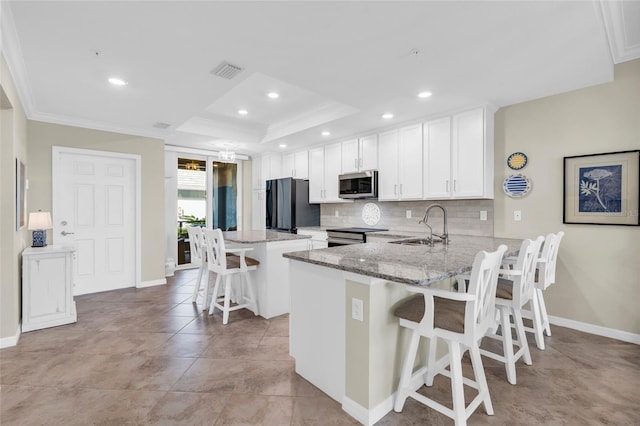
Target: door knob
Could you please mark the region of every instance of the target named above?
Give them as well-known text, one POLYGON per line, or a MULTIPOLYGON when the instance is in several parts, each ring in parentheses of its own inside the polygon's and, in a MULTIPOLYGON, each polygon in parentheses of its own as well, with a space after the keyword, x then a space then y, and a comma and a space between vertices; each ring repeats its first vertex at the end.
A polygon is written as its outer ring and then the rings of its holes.
POLYGON ((67 224, 67 221, 63 220, 62 222, 61 220, 61 225, 64 226, 68 225, 67 224))
POLYGON ((61 233, 61 235, 65 236, 67 235, 74 234, 74 232, 68 232, 63 230, 61 233))

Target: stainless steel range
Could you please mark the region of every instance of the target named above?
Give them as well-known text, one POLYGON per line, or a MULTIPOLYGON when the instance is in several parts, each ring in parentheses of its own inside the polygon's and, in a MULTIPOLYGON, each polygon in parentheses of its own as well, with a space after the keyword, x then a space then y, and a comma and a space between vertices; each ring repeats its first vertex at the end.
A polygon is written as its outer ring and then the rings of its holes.
POLYGON ((366 233, 371 232, 387 231, 389 229, 373 228, 352 227, 350 228, 328 229, 327 232, 327 238, 328 246, 331 247, 354 244, 366 243, 366 233))

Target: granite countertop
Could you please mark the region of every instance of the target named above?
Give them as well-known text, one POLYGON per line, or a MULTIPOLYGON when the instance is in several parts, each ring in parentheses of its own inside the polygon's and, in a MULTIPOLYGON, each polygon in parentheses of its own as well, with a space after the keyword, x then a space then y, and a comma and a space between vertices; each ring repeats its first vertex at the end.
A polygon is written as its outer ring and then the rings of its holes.
POLYGON ((387 243, 375 243, 357 244, 305 251, 293 252, 282 254, 286 258, 387 280, 414 285, 427 285, 463 273, 469 272, 476 254, 479 250, 495 251, 500 244, 506 244, 508 248, 506 255, 516 255, 523 240, 473 236, 453 235, 448 246, 438 243, 433 247, 427 246, 415 246, 387 243))
POLYGON ((284 241, 302 239, 310 239, 312 236, 304 235, 300 235, 288 233, 260 230, 244 230, 242 231, 231 231, 223 232, 223 236, 226 241, 235 243, 246 244, 264 243, 271 242, 284 241))

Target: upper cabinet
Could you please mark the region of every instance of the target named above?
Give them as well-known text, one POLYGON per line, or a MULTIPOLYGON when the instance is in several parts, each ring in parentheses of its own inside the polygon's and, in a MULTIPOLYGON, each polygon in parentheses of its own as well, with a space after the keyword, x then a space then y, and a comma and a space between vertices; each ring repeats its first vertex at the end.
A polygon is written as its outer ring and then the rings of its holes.
POLYGON ((342 142, 342 173, 348 173, 366 170, 373 170, 378 168, 378 135, 375 134, 364 137, 358 139, 354 139, 342 142))
POLYGON ((379 157, 385 159, 378 164, 378 200, 402 200, 421 199, 423 182, 422 173, 422 154, 423 144, 421 124, 417 124, 379 133, 378 142, 379 157))
POLYGON ((261 170, 262 180, 264 181, 273 179, 277 179, 283 177, 282 170, 282 157, 280 153, 267 153, 262 155, 261 160, 261 170))
POLYGON ((289 177, 301 179, 309 179, 309 151, 306 150, 293 153, 283 154, 282 159, 282 171, 283 177, 289 177))
POLYGON ((441 119, 431 121, 424 123, 424 198, 493 198, 493 114, 486 111, 482 107, 441 119))
POLYGON ((338 197, 338 191, 339 185, 338 180, 338 176, 341 172, 341 152, 342 148, 340 143, 336 143, 313 149, 309 151, 309 199, 311 203, 336 203, 345 201, 338 197))

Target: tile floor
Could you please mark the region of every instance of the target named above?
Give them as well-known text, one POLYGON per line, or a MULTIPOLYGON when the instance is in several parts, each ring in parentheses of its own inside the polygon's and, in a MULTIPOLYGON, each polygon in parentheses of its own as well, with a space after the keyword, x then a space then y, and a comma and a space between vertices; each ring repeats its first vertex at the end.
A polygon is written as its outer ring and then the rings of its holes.
MULTIPOLYGON (((196 271, 180 271, 164 286, 137 290, 128 289, 76 297, 79 323, 23 334, 17 347, 0 350, 0 425, 172 425, 358 425, 340 406, 294 372, 294 360, 288 356, 288 316, 266 320, 244 311, 232 313, 230 323, 223 327, 220 315, 208 316, 190 302, 196 271)), ((636 425, 640 424, 640 346, 553 326, 553 336, 547 338, 547 351, 539 351, 532 345, 533 367, 519 363, 516 386, 507 384, 503 366, 491 360, 483 359, 495 410, 495 416, 487 416, 481 407, 471 417, 468 424, 531 425, 636 425)), ((431 425, 454 424, 449 419, 409 399, 402 413, 388 413, 378 425, 431 425)), ((444 402, 450 402, 449 381, 441 377, 424 393, 435 394, 444 402)))

